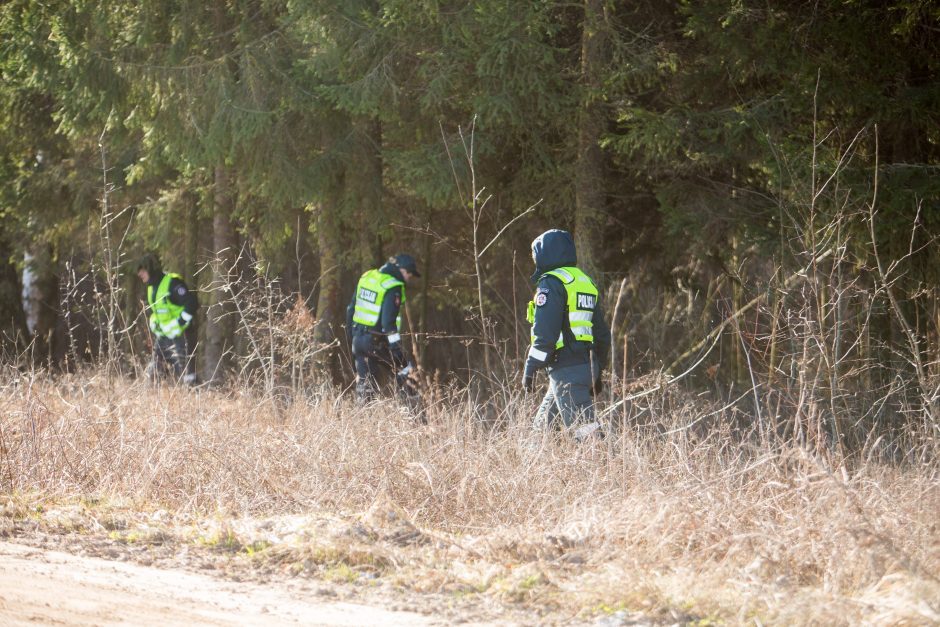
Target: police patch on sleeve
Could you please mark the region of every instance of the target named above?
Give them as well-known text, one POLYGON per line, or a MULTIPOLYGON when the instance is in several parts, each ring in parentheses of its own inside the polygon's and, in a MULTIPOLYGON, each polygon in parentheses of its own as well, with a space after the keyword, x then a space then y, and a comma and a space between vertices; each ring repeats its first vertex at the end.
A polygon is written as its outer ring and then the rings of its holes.
POLYGON ((176 293, 180 296, 184 296, 187 292, 187 291, 186 287, 182 285, 178 285, 175 289, 176 293))
POLYGON ((536 294, 534 301, 536 306, 540 307, 546 304, 547 300, 547 294, 543 292, 540 292, 536 294))

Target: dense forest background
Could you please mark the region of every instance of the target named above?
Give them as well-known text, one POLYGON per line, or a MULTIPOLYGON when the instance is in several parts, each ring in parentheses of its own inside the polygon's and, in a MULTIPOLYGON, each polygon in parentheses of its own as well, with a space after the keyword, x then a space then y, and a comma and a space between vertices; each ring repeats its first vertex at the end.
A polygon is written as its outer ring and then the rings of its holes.
POLYGON ((0 6, 0 291, 4 351, 12 360, 67 369, 105 357, 123 359, 147 353, 135 259, 151 250, 201 292, 199 372, 208 380, 257 371, 272 386, 278 377, 352 379, 342 324, 358 274, 397 252, 412 252, 424 276, 408 290, 406 329, 418 363, 437 380, 513 380, 527 343, 523 304, 530 298, 530 240, 547 228, 569 228, 576 237, 581 265, 601 283, 615 339, 610 381, 624 394, 639 380, 676 381, 730 400, 746 395, 756 420, 790 407, 794 433, 815 430, 847 443, 915 424, 936 438, 940 381, 940 299, 936 237, 940 232, 940 4, 929 0, 703 1, 507 0, 114 0, 9 1, 0 6))

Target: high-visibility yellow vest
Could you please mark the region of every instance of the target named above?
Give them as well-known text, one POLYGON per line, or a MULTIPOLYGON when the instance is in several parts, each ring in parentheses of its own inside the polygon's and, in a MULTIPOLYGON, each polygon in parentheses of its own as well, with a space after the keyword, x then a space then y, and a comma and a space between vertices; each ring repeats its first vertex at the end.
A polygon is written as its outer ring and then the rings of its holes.
MULTIPOLYGON (((388 274, 383 273, 376 269, 372 269, 362 275, 357 285, 356 297, 354 310, 353 321, 368 327, 372 327, 378 324, 385 295, 392 288, 401 286, 401 305, 405 303, 405 293, 404 282, 388 274)), ((401 329, 401 308, 396 321, 397 328, 401 329)))
MULTIPOLYGON (((559 279, 562 283, 565 289, 567 301, 567 311, 569 326, 576 341, 593 342, 593 315, 596 308, 599 293, 593 281, 577 267, 563 267, 546 272, 541 276, 552 275, 559 279)), ((527 321, 534 325, 536 304, 533 300, 528 303, 527 321)), ((556 350, 564 346, 563 332, 560 333, 555 346, 556 350)), ((535 343, 534 326, 531 335, 531 342, 535 343)))
POLYGON ((190 322, 180 325, 180 317, 184 310, 183 306, 172 303, 169 299, 169 287, 172 279, 181 279, 180 275, 172 273, 166 273, 155 291, 153 285, 148 285, 147 292, 147 298, 150 309, 150 328, 156 335, 173 339, 181 335, 190 322))

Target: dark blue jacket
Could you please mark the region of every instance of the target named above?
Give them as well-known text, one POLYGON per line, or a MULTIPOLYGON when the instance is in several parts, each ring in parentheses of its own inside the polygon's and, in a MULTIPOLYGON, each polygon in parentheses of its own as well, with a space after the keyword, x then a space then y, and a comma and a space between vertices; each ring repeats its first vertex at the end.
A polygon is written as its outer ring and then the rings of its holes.
POLYGON ((535 303, 534 340, 525 365, 525 373, 530 374, 544 367, 557 368, 590 363, 593 351, 594 367, 598 374, 605 367, 611 341, 610 330, 606 322, 600 296, 592 317, 594 344, 574 340, 569 324, 567 312, 567 296, 563 283, 556 277, 544 273, 562 267, 578 266, 574 242, 568 231, 552 230, 545 233, 534 241, 532 247, 536 270, 531 278, 536 284, 535 303), (560 333, 564 336, 564 346, 557 351, 555 346, 560 333))

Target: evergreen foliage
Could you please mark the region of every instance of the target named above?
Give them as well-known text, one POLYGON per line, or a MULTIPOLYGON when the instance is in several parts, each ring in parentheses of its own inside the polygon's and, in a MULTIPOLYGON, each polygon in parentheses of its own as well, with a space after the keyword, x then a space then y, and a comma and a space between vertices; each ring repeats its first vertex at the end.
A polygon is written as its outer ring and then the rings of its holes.
MULTIPOLYGON (((427 280, 410 298, 413 331, 466 335, 479 326, 468 191, 473 177, 487 199, 477 236, 487 243, 514 217, 542 199, 536 211, 513 224, 481 259, 484 295, 500 348, 514 358, 520 303, 528 298, 528 242, 546 227, 584 228, 579 242, 604 285, 629 281, 625 326, 614 329, 640 357, 627 367, 634 373, 667 366, 727 314, 834 246, 840 259, 819 271, 830 278, 856 272, 873 291, 879 285, 868 220, 877 179, 875 242, 885 264, 900 260, 894 283, 924 362, 937 361, 940 325, 935 238, 940 228, 940 29, 940 4, 928 1, 825 0, 811 3, 723 0, 622 3, 494 0, 193 0, 11 1, 0 5, 0 251, 22 272, 26 259, 45 259, 42 271, 64 278, 69 269, 94 269, 103 227, 123 232, 126 257, 152 249, 206 290, 221 279, 198 268, 222 253, 216 243, 227 240, 260 268, 301 293, 307 304, 346 302, 356 274, 398 251, 410 250, 426 268, 427 280), (101 207, 104 194, 121 215, 112 223, 101 207)), ((886 305, 866 329, 887 354, 902 352, 903 338, 886 305)), ((425 367, 450 371, 463 353, 446 340, 433 340, 425 367)), ((819 324, 836 325, 861 312, 821 308, 819 324)), ((332 305, 317 318, 338 333, 343 313, 332 305)), ((730 383, 741 376, 740 366, 724 360, 716 376, 730 383)), ((755 350, 778 350, 767 328, 754 336, 755 350)))

